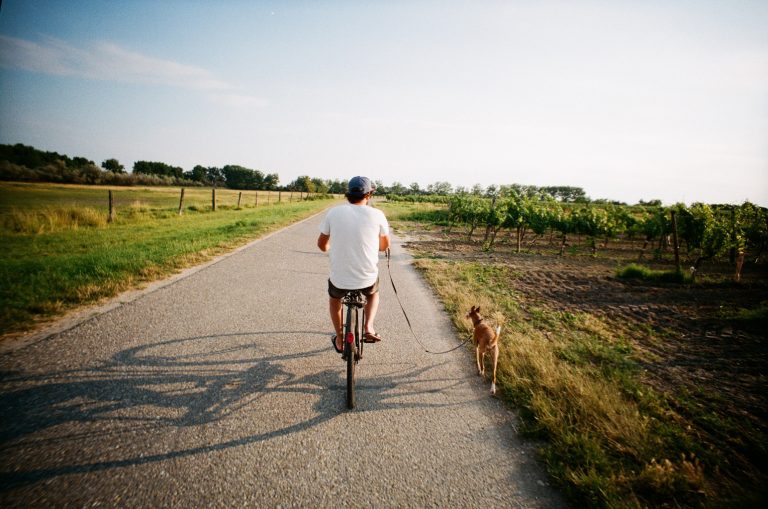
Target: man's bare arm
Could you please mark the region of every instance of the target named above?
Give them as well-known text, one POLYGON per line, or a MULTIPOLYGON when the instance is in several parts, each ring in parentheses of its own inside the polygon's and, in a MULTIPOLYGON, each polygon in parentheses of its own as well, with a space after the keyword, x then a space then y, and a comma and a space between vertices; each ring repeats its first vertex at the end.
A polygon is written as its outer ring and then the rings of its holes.
POLYGON ((390 247, 390 239, 388 235, 381 235, 379 238, 379 251, 384 251, 390 247))
POLYGON ((329 248, 330 242, 330 235, 323 234, 321 233, 318 238, 317 243, 318 248, 323 252, 327 252, 329 248))

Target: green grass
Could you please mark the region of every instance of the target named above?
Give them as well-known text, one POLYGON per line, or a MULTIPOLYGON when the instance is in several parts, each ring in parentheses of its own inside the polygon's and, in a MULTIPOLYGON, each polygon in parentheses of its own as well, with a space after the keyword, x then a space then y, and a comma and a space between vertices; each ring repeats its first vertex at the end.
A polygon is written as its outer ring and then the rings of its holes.
POLYGON ((751 309, 738 309, 733 315, 733 319, 739 321, 757 326, 766 327, 762 329, 764 330, 768 329, 768 301, 763 301, 758 307, 751 309))
POLYGON ((632 263, 618 270, 616 274, 618 278, 629 280, 639 280, 658 283, 692 283, 691 276, 676 270, 654 270, 644 266, 632 263))
POLYGON ((731 320, 739 324, 743 328, 757 332, 768 330, 768 301, 763 301, 753 309, 725 307, 721 309, 719 316, 724 319, 731 320))
POLYGON ((424 203, 394 202, 385 202, 375 199, 375 206, 381 208, 390 222, 403 221, 421 221, 444 225, 448 225, 448 215, 447 206, 442 204, 424 203))
MULTIPOLYGON (((212 212, 209 206, 198 211, 188 210, 180 217, 174 208, 155 208, 150 205, 132 206, 119 211, 115 223, 106 223, 106 211, 72 205, 97 202, 104 190, 72 186, 72 196, 66 196, 67 186, 1 184, 0 191, 3 201, 0 240, 4 248, 0 253, 0 334, 27 330, 39 320, 55 316, 83 304, 92 303, 207 260, 269 232, 318 212, 332 203, 326 200, 285 202, 277 206, 261 206, 238 210, 231 206, 212 212), (39 203, 33 199, 36 192, 40 197, 39 203)), ((126 189, 143 203, 166 203, 170 196, 178 195, 178 189, 141 190, 126 189)))

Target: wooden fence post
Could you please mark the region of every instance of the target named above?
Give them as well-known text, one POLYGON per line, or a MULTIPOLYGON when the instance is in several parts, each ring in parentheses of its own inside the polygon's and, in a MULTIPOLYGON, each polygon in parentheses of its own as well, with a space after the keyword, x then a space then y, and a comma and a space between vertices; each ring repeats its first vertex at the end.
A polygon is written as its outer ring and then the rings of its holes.
POLYGON ((242 196, 242 192, 239 192, 237 204, 237 209, 240 209, 241 200, 242 196))
POLYGON ((185 190, 185 188, 181 187, 179 206, 178 211, 178 215, 182 215, 183 211, 183 205, 185 190))
POLYGON ((258 189, 255 193, 255 207, 258 207, 258 189))
POLYGON ((270 193, 271 193, 268 189, 267 194, 267 205, 271 204, 270 203, 270 193))
POLYGON ((113 198, 113 194, 112 190, 108 190, 108 199, 109 209, 108 222, 112 223, 115 219, 115 215, 113 198))
POLYGON ((293 192, 293 190, 291 190, 289 197, 289 202, 292 202, 293 192))
POLYGON ((732 206, 730 207, 731 214, 731 236, 730 234, 731 247, 729 251, 729 260, 731 264, 735 264, 737 257, 737 251, 736 216, 736 208, 732 206))
POLYGON ((675 263, 676 269, 679 273, 681 270, 679 255, 679 251, 678 234, 676 218, 676 213, 673 209, 671 212, 671 218, 674 248, 675 263))
POLYGON ((735 282, 740 282, 741 273, 745 259, 745 253, 740 250, 736 259, 736 264, 734 278, 735 282))
POLYGON ((216 190, 215 183, 214 186, 212 188, 212 210, 215 211, 216 211, 216 190))
POLYGON ((278 203, 281 203, 281 191, 278 191, 278 203))

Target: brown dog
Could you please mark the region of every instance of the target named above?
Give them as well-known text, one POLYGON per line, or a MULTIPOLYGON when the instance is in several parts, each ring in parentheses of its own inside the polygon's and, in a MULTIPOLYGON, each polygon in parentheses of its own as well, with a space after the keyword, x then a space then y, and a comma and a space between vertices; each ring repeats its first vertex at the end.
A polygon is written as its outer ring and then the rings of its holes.
POLYGON ((496 390, 496 375, 499 351, 498 339, 500 333, 501 327, 497 326, 495 332, 491 326, 484 322, 483 318, 479 313, 481 308, 472 306, 466 317, 471 318, 474 327, 473 340, 476 347, 476 360, 479 375, 485 375, 484 357, 486 353, 491 353, 493 364, 493 373, 491 389, 491 395, 495 394, 496 390))

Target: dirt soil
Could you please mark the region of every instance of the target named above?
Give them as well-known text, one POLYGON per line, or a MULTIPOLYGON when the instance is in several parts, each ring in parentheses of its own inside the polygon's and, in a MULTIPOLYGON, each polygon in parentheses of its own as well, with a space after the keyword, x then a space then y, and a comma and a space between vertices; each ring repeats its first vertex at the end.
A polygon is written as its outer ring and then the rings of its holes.
POLYGON ((638 260, 642 243, 614 243, 603 249, 598 245, 597 256, 593 257, 589 248, 574 245, 559 257, 560 246, 541 238, 531 246, 523 244, 523 252, 516 253, 516 243, 506 238, 498 240, 491 251, 482 250, 482 232, 476 233, 474 242, 468 242, 465 231, 447 233, 444 228, 428 225, 406 226, 400 232, 410 239, 406 246, 413 252, 422 252, 447 259, 506 264, 512 269, 511 286, 527 304, 554 310, 591 313, 632 339, 645 373, 645 381, 662 393, 693 394, 697 404, 716 409, 719 415, 727 416, 731 422, 749 424, 760 433, 768 433, 768 392, 766 386, 768 359, 765 324, 748 323, 731 318, 735 310, 756 308, 768 300, 768 267, 766 263, 745 265, 740 284, 732 283, 732 268, 728 265, 711 263, 701 266, 699 282, 695 285, 630 282, 615 277, 616 269, 632 261, 668 269, 673 268, 672 253, 665 254, 666 261, 651 262, 647 251, 644 260, 638 260))

